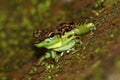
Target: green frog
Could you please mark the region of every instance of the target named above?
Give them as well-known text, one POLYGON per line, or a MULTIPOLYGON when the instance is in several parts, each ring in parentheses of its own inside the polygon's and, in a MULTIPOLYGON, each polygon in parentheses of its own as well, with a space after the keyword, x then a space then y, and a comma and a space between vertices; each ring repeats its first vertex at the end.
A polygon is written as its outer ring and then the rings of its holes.
POLYGON ((34 31, 33 36, 35 41, 34 45, 39 48, 43 47, 47 49, 48 50, 40 59, 39 64, 44 60, 48 58, 51 58, 54 59, 57 63, 61 57, 62 56, 66 53, 70 51, 73 48, 77 41, 77 37, 87 33, 93 30, 94 28, 95 30, 95 27, 93 23, 89 23, 81 25, 78 25, 73 22, 65 22, 67 23, 62 23, 57 26, 56 27, 52 29, 48 29, 42 30, 38 29, 34 31))

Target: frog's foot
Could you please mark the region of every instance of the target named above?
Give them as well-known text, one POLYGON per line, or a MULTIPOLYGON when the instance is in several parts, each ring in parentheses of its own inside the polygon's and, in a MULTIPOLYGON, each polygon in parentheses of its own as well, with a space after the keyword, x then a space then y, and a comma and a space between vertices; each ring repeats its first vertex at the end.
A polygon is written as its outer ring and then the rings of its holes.
POLYGON ((71 54, 73 54, 79 51, 77 49, 76 51, 74 47, 74 52, 73 50, 71 54))
POLYGON ((66 51, 67 54, 70 53, 70 52, 75 50, 75 47, 73 47, 69 49, 66 51))
POLYGON ((70 53, 70 51, 72 55, 73 54, 77 52, 77 50, 75 50, 75 47, 72 47, 72 48, 66 51, 66 53, 70 53))
POLYGON ((64 52, 61 52, 60 56, 62 57, 64 54, 64 52))
POLYGON ((94 27, 90 29, 90 35, 94 35, 94 31, 96 30, 96 27, 94 27))
POLYGON ((83 43, 79 38, 78 40, 77 38, 76 43, 80 44, 81 47, 83 45, 83 43))
POLYGON ((55 62, 58 62, 60 60, 61 56, 59 55, 55 57, 55 62))
POLYGON ((55 59, 55 63, 56 61, 57 63, 64 54, 64 52, 61 52, 60 55, 56 55, 54 59, 55 59))
POLYGON ((59 56, 57 53, 58 52, 52 51, 51 52, 51 56, 53 60, 54 58, 55 62, 58 62, 60 60, 61 56, 65 55, 64 54, 64 52, 61 52, 59 56))
POLYGON ((64 52, 61 52, 59 56, 55 51, 51 51, 49 52, 48 52, 43 56, 40 58, 37 64, 38 65, 46 65, 48 63, 43 60, 45 60, 49 58, 51 58, 55 60, 55 62, 58 62, 60 59, 64 54, 64 52))

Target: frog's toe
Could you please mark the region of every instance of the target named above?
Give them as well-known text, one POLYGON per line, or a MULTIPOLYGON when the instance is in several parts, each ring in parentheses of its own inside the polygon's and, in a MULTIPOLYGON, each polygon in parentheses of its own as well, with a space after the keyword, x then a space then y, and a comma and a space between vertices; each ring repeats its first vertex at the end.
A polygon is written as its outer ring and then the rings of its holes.
POLYGON ((60 60, 61 56, 59 55, 60 56, 56 56, 55 61, 56 62, 58 62, 60 60))
POLYGON ((61 52, 60 56, 63 56, 64 54, 64 52, 61 52))
POLYGON ((45 59, 45 57, 41 57, 38 62, 37 65, 40 66, 38 65, 43 65, 45 63, 43 62, 45 59))
POLYGON ((76 42, 82 46, 83 44, 83 42, 79 39, 80 40, 76 40, 76 42))

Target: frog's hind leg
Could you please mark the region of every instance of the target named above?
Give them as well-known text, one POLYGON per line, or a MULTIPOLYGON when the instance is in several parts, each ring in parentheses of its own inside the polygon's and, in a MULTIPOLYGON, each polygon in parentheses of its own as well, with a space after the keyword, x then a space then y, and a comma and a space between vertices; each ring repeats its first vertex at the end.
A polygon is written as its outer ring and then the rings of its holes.
POLYGON ((80 38, 82 37, 78 36, 76 38, 76 43, 80 45, 81 47, 83 44, 83 42, 80 38))

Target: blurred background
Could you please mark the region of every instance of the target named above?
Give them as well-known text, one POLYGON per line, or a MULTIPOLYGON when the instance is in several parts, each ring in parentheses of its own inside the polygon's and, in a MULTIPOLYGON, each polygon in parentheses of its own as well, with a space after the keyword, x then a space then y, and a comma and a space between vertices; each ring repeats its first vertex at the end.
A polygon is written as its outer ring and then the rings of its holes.
MULTIPOLYGON (((101 23, 97 22, 102 19, 98 16, 101 14, 104 14, 111 9, 112 10, 111 13, 115 11, 113 8, 113 6, 117 4, 120 5, 119 2, 119 0, 87 0, 8 0, 0 0, 0 80, 14 80, 7 77, 12 72, 18 70, 24 65, 28 63, 32 60, 36 59, 35 52, 33 44, 33 31, 36 29, 42 29, 50 27, 53 27, 58 24, 62 22, 71 21, 73 21, 77 23, 82 22, 87 22, 91 21, 95 22, 96 21, 96 25, 99 26, 101 25, 99 24, 101 23), (97 20, 94 18, 100 18, 98 19, 97 20)), ((113 42, 119 36, 117 36, 119 32, 117 30, 116 33, 113 32, 113 35, 111 35, 113 42), (115 37, 114 39, 114 35, 116 35, 115 37)), ((117 63, 116 61, 116 65, 120 67, 120 63, 119 59, 117 63)), ((114 24, 118 24, 118 26, 119 28, 119 20, 118 18, 118 22, 113 22, 114 24)), ((92 80, 101 80, 101 78, 96 78, 94 79, 89 79, 92 80)), ((104 25, 97 34, 98 33, 99 34, 101 30, 104 30, 104 25)), ((100 50, 98 47, 96 50, 97 54, 100 50)), ((101 61, 99 62, 98 60, 97 64, 94 64, 94 66, 101 63, 101 61)), ((101 75, 103 73, 101 72, 97 75, 101 75)), ((116 80, 111 78, 107 80, 116 80)), ((118 71, 117 75, 120 76, 119 73, 118 71)), ((82 79, 74 79, 76 80, 80 80, 82 79)), ((103 69, 100 68, 102 72, 103 69)), ((120 8, 118 8, 117 12, 120 8)), ((32 80, 33 79, 29 79, 29 80, 32 80)), ((118 12, 114 13, 116 14, 118 12)), ((112 30, 112 28, 109 29, 112 30)), ((112 77, 114 75, 113 73, 112 77)), ((119 30, 118 28, 116 29, 119 30)), ((28 79, 24 79, 27 80, 28 80, 28 79)), ((83 80, 87 80, 85 79, 84 79, 83 80)))

